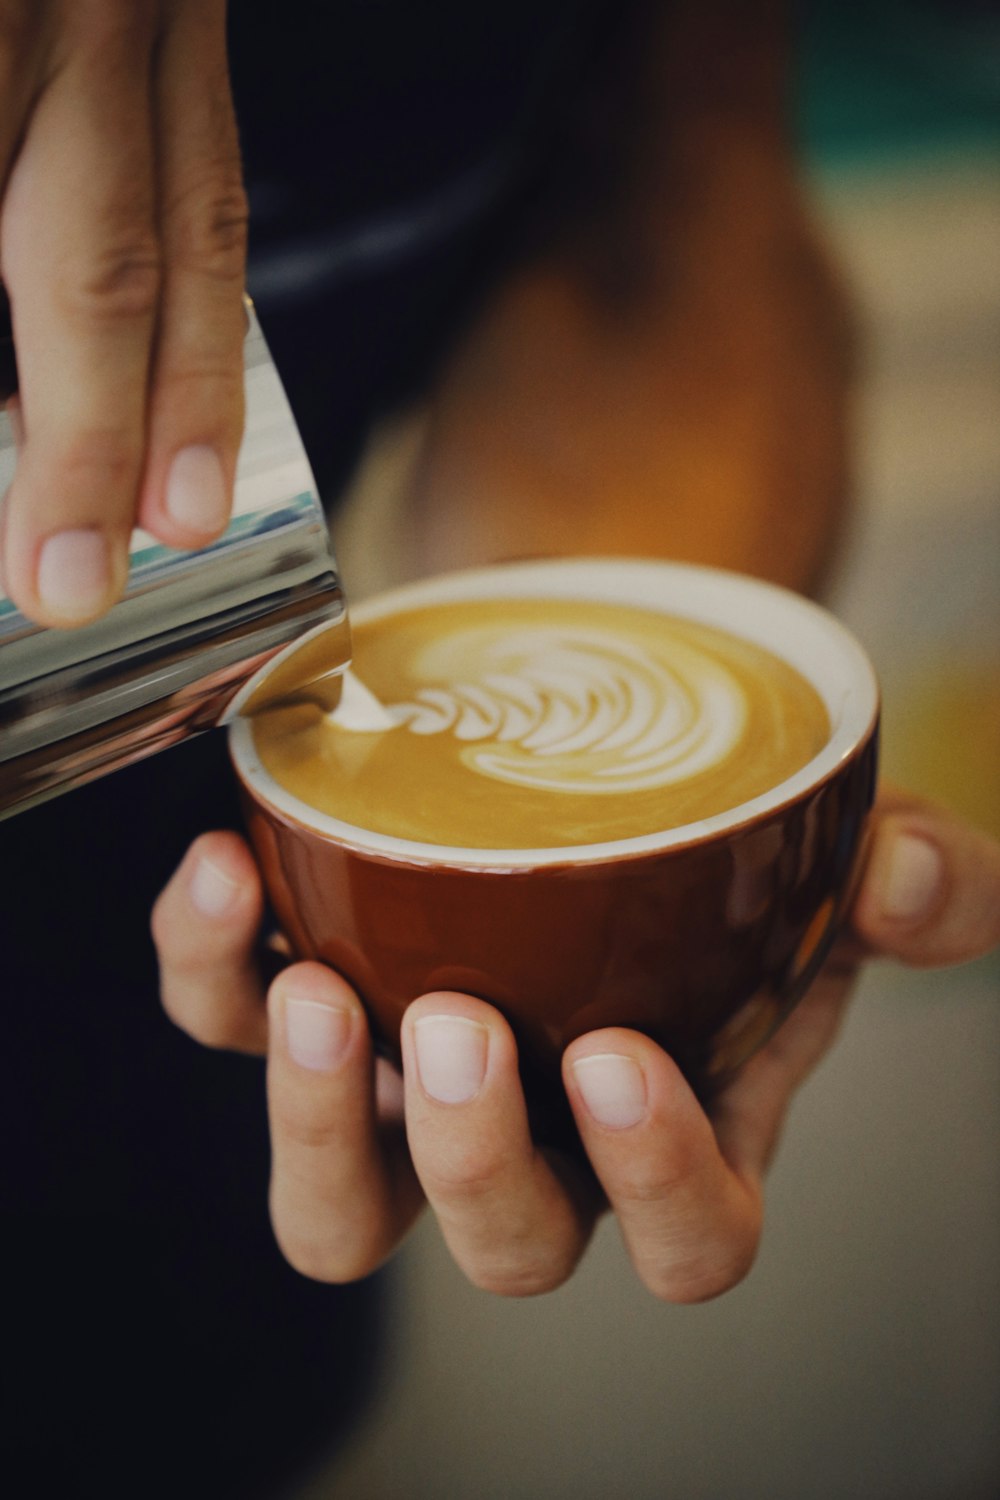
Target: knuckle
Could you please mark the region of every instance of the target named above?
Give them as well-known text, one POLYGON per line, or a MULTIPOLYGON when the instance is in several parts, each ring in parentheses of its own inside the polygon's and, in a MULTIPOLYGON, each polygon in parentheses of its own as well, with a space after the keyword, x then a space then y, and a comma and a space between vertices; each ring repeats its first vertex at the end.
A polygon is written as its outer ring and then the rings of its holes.
POLYGON ((162 255, 155 236, 140 229, 136 233, 113 237, 87 264, 59 277, 58 290, 61 308, 71 320, 110 325, 152 319, 157 309, 162 278, 162 255))
POLYGON ((97 484, 106 489, 115 490, 124 489, 134 482, 140 454, 140 433, 129 433, 120 428, 85 430, 72 435, 67 442, 60 456, 59 466, 62 472, 62 482, 71 489, 84 489, 97 484))
POLYGON ((676 1154, 671 1156, 665 1155, 651 1166, 643 1164, 641 1169, 628 1160, 624 1165, 615 1196, 622 1202, 642 1208, 648 1205, 657 1205, 686 1196, 695 1188, 702 1171, 702 1163, 693 1156, 676 1154))
POLYGON ((323 1152, 329 1148, 337 1133, 337 1121, 314 1101, 309 1101, 295 1092, 271 1100, 272 1131, 289 1147, 306 1153, 323 1152))
POLYGON ((446 1149, 437 1149, 434 1161, 422 1164, 421 1174, 429 1195, 440 1197, 454 1203, 475 1204, 496 1191, 502 1167, 494 1152, 478 1144, 458 1140, 449 1143, 446 1149))
POLYGON ((154 941, 162 968, 178 983, 205 988, 210 988, 212 992, 224 995, 233 978, 231 956, 229 952, 220 952, 218 946, 205 941, 189 931, 184 924, 166 918, 158 929, 159 939, 154 933, 154 941))
POLYGON ((671 1264, 655 1264, 643 1268, 640 1273, 645 1286, 658 1300, 677 1305, 692 1305, 712 1300, 731 1290, 746 1278, 755 1262, 757 1246, 756 1238, 747 1238, 710 1250, 701 1249, 693 1258, 678 1260, 671 1264))
POLYGON ((75 0, 71 11, 80 43, 86 45, 91 53, 102 54, 112 48, 123 51, 130 56, 137 39, 151 37, 155 13, 154 0, 75 0))
POLYGON ((171 255, 176 264, 210 279, 228 282, 237 279, 242 283, 247 242, 249 215, 248 201, 238 169, 229 167, 207 179, 194 182, 175 198, 168 208, 167 220, 171 225, 171 255))
POLYGON ((273 1232, 280 1252, 289 1265, 302 1276, 314 1281, 335 1284, 342 1279, 336 1272, 326 1246, 318 1243, 313 1239, 295 1235, 284 1230, 279 1222, 273 1222, 273 1232))
POLYGON ((516 1255, 496 1258, 463 1267, 467 1279, 479 1290, 510 1299, 521 1299, 544 1295, 563 1285, 569 1278, 576 1263, 576 1256, 569 1257, 555 1253, 541 1254, 536 1252, 526 1256, 522 1249, 516 1255))
POLYGON ((182 982, 161 977, 160 994, 161 1006, 168 1020, 194 1042, 209 1050, 227 1050, 233 1047, 238 1040, 227 1018, 202 1005, 192 1004, 182 982))
POLYGON ((203 422, 206 410, 210 411, 219 433, 233 436, 237 442, 242 434, 245 418, 243 368, 238 348, 231 352, 222 344, 214 350, 181 355, 157 376, 157 397, 174 405, 176 409, 198 415, 203 422))
POLYGON ((380 1244, 370 1243, 356 1232, 338 1233, 334 1230, 322 1235, 286 1224, 276 1204, 272 1202, 271 1216, 273 1233, 280 1252, 291 1267, 301 1275, 310 1280, 331 1285, 342 1285, 362 1279, 376 1270, 384 1258, 384 1252, 380 1244))

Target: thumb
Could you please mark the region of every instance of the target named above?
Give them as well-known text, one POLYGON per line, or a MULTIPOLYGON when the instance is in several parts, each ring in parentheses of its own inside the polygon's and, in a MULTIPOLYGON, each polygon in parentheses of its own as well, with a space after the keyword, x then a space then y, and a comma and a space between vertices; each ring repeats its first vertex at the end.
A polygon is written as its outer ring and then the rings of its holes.
POLYGON ((914 803, 879 815, 863 880, 853 911, 854 929, 874 952, 919 967, 944 966, 979 958, 1000 942, 1000 843, 933 805, 914 803))

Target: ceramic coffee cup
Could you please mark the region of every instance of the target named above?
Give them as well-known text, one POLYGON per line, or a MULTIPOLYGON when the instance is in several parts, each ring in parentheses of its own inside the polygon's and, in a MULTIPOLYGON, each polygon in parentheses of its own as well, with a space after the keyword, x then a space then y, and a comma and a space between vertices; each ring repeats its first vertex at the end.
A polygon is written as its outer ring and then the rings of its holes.
MULTIPOLYGON (((415 996, 441 989, 472 993, 496 1005, 512 1023, 531 1090, 558 1076, 561 1051, 578 1035, 609 1024, 636 1028, 652 1036, 674 1056, 703 1098, 728 1081, 803 995, 828 953, 851 899, 875 785, 879 689, 866 654, 836 618, 798 595, 740 575, 685 565, 614 559, 540 561, 441 576, 372 600, 352 613, 358 674, 366 677, 365 632, 375 628, 389 657, 407 622, 426 618, 431 660, 451 660, 435 638, 452 609, 462 630, 466 604, 521 636, 570 609, 568 671, 593 637, 603 652, 608 608, 641 611, 646 633, 675 618, 729 634, 790 666, 826 711, 818 743, 798 767, 736 802, 670 823, 661 819, 627 836, 524 846, 524 832, 507 844, 504 780, 530 779, 556 759, 578 777, 581 807, 611 805, 602 782, 613 746, 630 733, 633 761, 647 780, 678 775, 657 737, 666 723, 703 745, 741 713, 740 692, 708 674, 705 682, 640 662, 644 645, 608 646, 625 687, 604 670, 575 697, 554 683, 560 706, 504 726, 481 700, 484 691, 511 694, 524 709, 509 653, 496 655, 456 709, 446 683, 434 681, 388 731, 404 767, 439 734, 492 775, 482 806, 497 805, 495 843, 455 841, 467 800, 459 771, 449 783, 446 838, 401 836, 330 815, 288 790, 263 763, 252 720, 237 719, 230 729, 232 758, 244 795, 247 822, 275 912, 296 953, 331 965, 358 988, 382 1047, 396 1055, 401 1017, 415 996), (651 708, 647 697, 666 672, 668 702, 651 708), (638 728, 621 730, 624 702, 641 712, 638 728), (709 705, 709 733, 698 738, 699 694, 709 705), (580 729, 580 715, 596 702, 600 726, 580 729), (428 726, 427 713, 444 705, 444 719, 428 726)), ((396 800, 434 822, 421 801, 419 765, 415 785, 396 800)), ((398 771, 375 778, 374 802, 400 790, 398 771)), ((535 690, 553 688, 552 671, 533 668, 535 690)), ((723 768, 721 802, 739 778, 723 768)))

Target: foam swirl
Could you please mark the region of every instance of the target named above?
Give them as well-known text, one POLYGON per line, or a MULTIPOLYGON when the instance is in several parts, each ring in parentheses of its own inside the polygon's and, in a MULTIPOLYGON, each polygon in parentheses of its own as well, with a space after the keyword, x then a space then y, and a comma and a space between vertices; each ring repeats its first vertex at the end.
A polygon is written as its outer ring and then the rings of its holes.
POLYGON ((472 630, 448 641, 447 659, 419 665, 459 667, 462 678, 442 683, 442 671, 426 672, 440 684, 419 689, 411 702, 394 704, 389 711, 415 735, 453 734, 463 745, 460 758, 472 769, 504 781, 554 792, 629 793, 687 780, 722 762, 738 744, 747 719, 747 699, 735 675, 706 650, 672 639, 669 663, 617 635, 580 628, 553 628, 498 635, 472 630))

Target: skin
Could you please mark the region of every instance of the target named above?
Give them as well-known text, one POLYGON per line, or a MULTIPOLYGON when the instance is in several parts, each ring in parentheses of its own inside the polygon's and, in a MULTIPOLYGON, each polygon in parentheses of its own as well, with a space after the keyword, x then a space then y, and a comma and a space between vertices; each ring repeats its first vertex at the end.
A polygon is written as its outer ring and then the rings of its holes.
POLYGON ((130 531, 137 521, 165 543, 183 548, 205 545, 225 529, 243 420, 242 339, 247 212, 227 73, 224 0, 0 0, 0 275, 10 300, 20 379, 18 418, 22 440, 17 472, 3 507, 0 541, 3 587, 27 616, 45 625, 80 625, 102 614, 123 591, 130 531))
MULTIPOLYGON (((647 26, 586 101, 571 168, 586 187, 561 211, 541 212, 534 242, 462 332, 426 404, 424 433, 397 524, 397 555, 416 575, 501 558, 556 553, 654 556, 743 570, 810 593, 822 587, 848 513, 853 321, 837 275, 809 217, 788 119, 785 5, 710 0, 703 4, 650 6, 647 26)), ((337 551, 348 579, 363 580, 378 553, 360 515, 357 547, 350 529, 337 551)))
POLYGON ((392 1253, 426 1203, 458 1264, 474 1285, 502 1295, 527 1296, 556 1288, 571 1274, 602 1211, 615 1212, 636 1273, 654 1297, 685 1304, 712 1298, 740 1282, 753 1263, 762 1227, 764 1178, 794 1096, 835 1040, 860 963, 875 956, 918 967, 953 964, 979 957, 1000 942, 1000 846, 937 808, 899 794, 885 793, 877 806, 872 845, 849 932, 798 1009, 705 1114, 669 1056, 642 1035, 617 1028, 591 1033, 566 1049, 563 1080, 599 1190, 567 1158, 537 1148, 530 1137, 512 1033, 498 1011, 467 994, 439 993, 415 997, 404 1018, 402 1076, 376 1058, 359 998, 339 976, 314 963, 291 964, 266 988, 255 959, 263 900, 257 868, 245 843, 233 833, 207 833, 195 843, 157 903, 153 918, 165 1008, 176 1024, 204 1045, 265 1054, 273 1154, 271 1210, 276 1237, 290 1263, 309 1277, 341 1283, 370 1273, 392 1253), (463 1019, 485 1064, 481 1084, 467 1097, 445 1101, 429 1092, 418 1051, 421 1027, 434 1029, 442 1017, 463 1019), (603 1123, 588 1108, 579 1083, 588 1059, 611 1054, 638 1069, 639 1101, 625 1122, 603 1123), (329 1011, 337 1045, 304 1055, 290 1048, 289 1014, 304 1002, 309 1018, 329 1011))

